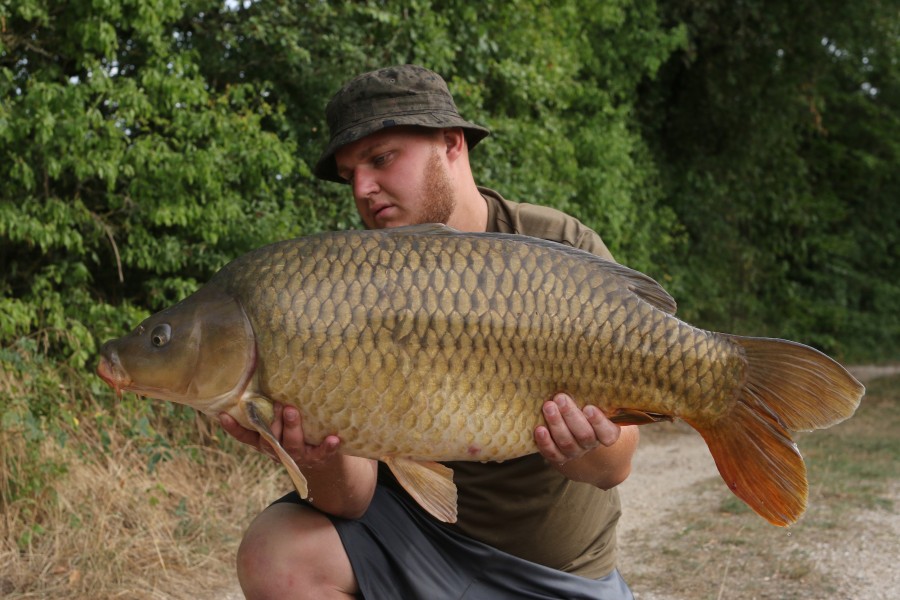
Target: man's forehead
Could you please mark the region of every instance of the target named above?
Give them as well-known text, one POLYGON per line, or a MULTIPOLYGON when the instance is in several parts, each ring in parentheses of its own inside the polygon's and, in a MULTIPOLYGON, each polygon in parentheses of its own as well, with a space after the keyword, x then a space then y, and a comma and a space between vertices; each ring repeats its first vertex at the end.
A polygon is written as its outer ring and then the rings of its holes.
POLYGON ((346 145, 338 150, 335 155, 336 159, 340 162, 342 158, 347 160, 352 159, 360 159, 365 158, 377 150, 399 139, 397 135, 389 136, 380 135, 380 132, 366 137, 346 145))

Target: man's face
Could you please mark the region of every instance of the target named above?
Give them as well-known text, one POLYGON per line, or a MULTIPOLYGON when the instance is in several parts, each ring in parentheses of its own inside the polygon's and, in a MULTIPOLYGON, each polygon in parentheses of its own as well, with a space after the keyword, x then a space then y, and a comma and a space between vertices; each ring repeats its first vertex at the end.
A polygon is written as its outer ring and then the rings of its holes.
POLYGON ((444 159, 444 144, 442 132, 412 128, 399 127, 382 130, 339 149, 335 155, 338 173, 350 183, 358 211, 365 225, 371 229, 435 222, 447 223, 456 206, 452 184, 444 159))

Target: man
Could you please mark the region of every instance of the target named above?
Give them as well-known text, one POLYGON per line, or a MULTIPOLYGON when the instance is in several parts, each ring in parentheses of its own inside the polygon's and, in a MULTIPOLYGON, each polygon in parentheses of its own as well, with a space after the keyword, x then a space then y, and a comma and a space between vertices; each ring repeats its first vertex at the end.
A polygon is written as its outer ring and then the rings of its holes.
MULTIPOLYGON (((424 512, 376 461, 340 454, 340 439, 329 435, 319 446, 305 444, 299 412, 293 407, 277 408, 272 430, 307 478, 314 495, 305 503, 293 492, 267 508, 251 523, 238 552, 238 576, 247 598, 347 598, 361 595, 368 599, 445 598, 633 598, 615 567, 615 528, 620 512, 616 486, 627 477, 638 439, 637 427, 617 427, 592 405, 581 409, 562 392, 542 405, 546 424, 533 431, 539 453, 502 463, 450 462, 459 491, 459 521, 453 525, 440 524, 424 512)), ((369 229, 439 222, 467 232, 498 231, 552 239, 611 258, 600 237, 574 219, 552 209, 506 201, 498 193, 475 185, 467 154, 489 131, 462 119, 442 78, 425 68, 409 65, 378 70, 353 79, 333 97, 326 111, 332 139, 314 169, 320 178, 349 184, 361 218, 369 229)), ((237 439, 271 454, 267 444, 223 414, 222 426, 237 439)))

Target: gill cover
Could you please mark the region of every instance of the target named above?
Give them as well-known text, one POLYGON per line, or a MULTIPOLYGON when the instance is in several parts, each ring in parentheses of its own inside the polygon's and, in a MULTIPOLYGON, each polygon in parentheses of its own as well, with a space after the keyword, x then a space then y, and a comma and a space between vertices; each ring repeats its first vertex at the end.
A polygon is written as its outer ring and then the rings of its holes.
POLYGON ((183 403, 205 412, 216 412, 217 405, 232 401, 243 392, 255 368, 255 341, 251 325, 239 303, 219 287, 207 285, 179 303, 148 318, 129 334, 106 343, 101 350, 100 375, 118 390, 133 391, 149 397, 183 403))

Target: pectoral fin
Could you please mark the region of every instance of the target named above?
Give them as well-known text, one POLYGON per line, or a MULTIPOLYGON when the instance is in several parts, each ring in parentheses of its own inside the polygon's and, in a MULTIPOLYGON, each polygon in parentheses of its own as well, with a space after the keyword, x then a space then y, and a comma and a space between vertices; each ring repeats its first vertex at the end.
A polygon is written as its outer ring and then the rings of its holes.
POLYGON ((401 457, 384 457, 380 459, 387 465, 404 489, 428 512, 438 520, 449 523, 454 523, 457 519, 457 490, 453 480, 453 470, 435 462, 418 461, 401 457))
POLYGON ((308 498, 308 487, 306 479, 295 462, 287 453, 275 437, 269 426, 273 416, 272 404, 269 400, 261 396, 250 396, 241 399, 240 405, 252 427, 269 443, 284 466, 301 498, 308 498))

